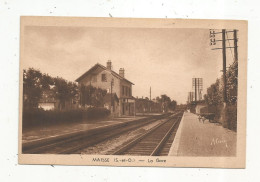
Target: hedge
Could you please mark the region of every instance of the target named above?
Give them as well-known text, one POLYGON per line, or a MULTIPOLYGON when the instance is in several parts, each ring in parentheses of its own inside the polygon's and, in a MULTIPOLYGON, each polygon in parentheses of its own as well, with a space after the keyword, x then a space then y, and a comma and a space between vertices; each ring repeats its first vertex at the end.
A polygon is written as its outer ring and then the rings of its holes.
POLYGON ((104 108, 87 108, 89 109, 85 109, 67 110, 66 111, 54 110, 46 111, 41 109, 25 110, 23 112, 23 127, 41 126, 54 125, 58 124, 67 123, 79 122, 85 120, 90 120, 103 119, 109 116, 110 112, 110 111, 104 108))
POLYGON ((223 126, 224 127, 234 131, 238 130, 237 129, 237 105, 235 104, 227 104, 226 109, 226 121, 224 124, 222 120, 221 122, 221 117, 224 113, 223 112, 223 105, 211 106, 213 105, 208 106, 208 111, 211 113, 215 113, 215 120, 221 123, 223 126))
POLYGON ((237 131, 237 105, 228 105, 227 108, 227 116, 229 121, 229 125, 227 127, 232 130, 235 131, 237 131))

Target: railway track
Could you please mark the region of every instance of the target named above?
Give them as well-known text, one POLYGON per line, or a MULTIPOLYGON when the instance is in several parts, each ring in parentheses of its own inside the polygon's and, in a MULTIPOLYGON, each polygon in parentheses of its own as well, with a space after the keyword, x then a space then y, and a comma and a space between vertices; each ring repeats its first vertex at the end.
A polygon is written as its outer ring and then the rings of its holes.
POLYGON ((175 116, 156 126, 140 136, 130 141, 123 146, 116 150, 110 152, 110 155, 127 155, 146 156, 167 156, 173 141, 180 122, 182 115, 182 113, 180 113, 175 116))
POLYGON ((59 140, 51 142, 46 144, 44 142, 41 146, 40 144, 35 147, 36 146, 27 147, 24 151, 23 149, 23 153, 38 154, 73 154, 80 153, 82 149, 92 146, 101 142, 105 140, 107 140, 120 135, 129 131, 131 131, 136 130, 136 129, 149 124, 166 118, 170 116, 168 115, 164 115, 160 117, 150 118, 139 123, 135 123, 126 125, 119 126, 108 130, 104 130, 103 132, 99 132, 89 135, 89 133, 88 132, 84 133, 80 132, 79 133, 72 136, 63 138, 59 138, 59 140))

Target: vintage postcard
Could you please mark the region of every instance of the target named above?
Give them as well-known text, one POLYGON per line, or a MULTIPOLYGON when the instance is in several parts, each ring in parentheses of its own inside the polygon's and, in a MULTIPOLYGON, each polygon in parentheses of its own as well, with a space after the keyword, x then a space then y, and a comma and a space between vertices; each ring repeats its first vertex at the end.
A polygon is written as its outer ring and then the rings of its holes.
POLYGON ((198 167, 237 168, 245 168, 246 144, 246 117, 247 39, 248 34, 247 21, 231 20, 142 19, 122 18, 90 18, 68 17, 21 17, 20 60, 19 164, 92 165, 123 166, 198 167))

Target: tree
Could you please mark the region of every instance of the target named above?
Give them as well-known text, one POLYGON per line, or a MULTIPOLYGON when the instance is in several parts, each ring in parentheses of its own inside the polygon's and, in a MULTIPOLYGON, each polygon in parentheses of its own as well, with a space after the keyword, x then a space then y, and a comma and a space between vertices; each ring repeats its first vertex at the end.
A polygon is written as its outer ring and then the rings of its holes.
POLYGON ((63 109, 65 106, 65 102, 77 97, 78 93, 77 83, 69 82, 64 79, 59 77, 55 78, 52 77, 47 74, 44 74, 40 72, 40 71, 33 68, 29 68, 28 70, 23 70, 23 94, 24 98, 23 103, 25 108, 37 108, 39 102, 42 97, 42 96, 45 91, 51 91, 50 97, 53 97, 59 100, 59 109, 63 109))
POLYGON ((223 89, 221 88, 220 81, 218 78, 215 83, 210 86, 207 90, 207 94, 204 97, 206 102, 210 105, 218 105, 222 103, 222 91, 223 89))
POLYGON ((41 81, 42 89, 45 90, 50 90, 52 85, 53 87, 54 85, 54 79, 50 76, 47 74, 42 74, 41 81))
POLYGON ((207 89, 207 93, 204 97, 206 102, 211 108, 215 108, 214 114, 215 113, 216 114, 216 118, 220 120, 224 115, 223 123, 224 121, 223 126, 228 128, 231 129, 236 130, 237 120, 237 102, 238 80, 238 63, 239 62, 235 61, 230 66, 226 73, 226 79, 227 83, 226 88, 226 92, 227 98, 226 107, 223 107, 223 86, 222 79, 223 81, 223 76, 219 79, 207 89))
MULTIPOLYGON (((239 62, 235 61, 233 63, 227 71, 226 75, 227 83, 226 91, 227 97, 227 103, 230 104, 236 104, 237 100, 237 96, 238 82, 237 77, 238 79, 238 63, 239 62)), ((206 103, 208 103, 210 105, 219 105, 223 103, 223 85, 221 81, 219 81, 223 79, 223 77, 219 78, 221 79, 217 79, 215 83, 210 86, 207 90, 207 94, 204 96, 206 103)))
POLYGON ((178 103, 174 100, 172 100, 169 104, 169 110, 170 108, 173 112, 176 108, 177 104, 178 103))
POLYGON ((157 103, 161 103, 161 99, 158 95, 155 100, 156 100, 157 103))
POLYGON ((164 112, 168 112, 169 106, 169 105, 171 101, 170 96, 169 98, 166 94, 162 94, 164 95, 161 95, 161 100, 160 98, 161 102, 162 110, 164 112))
POLYGON ((99 88, 96 88, 90 85, 86 86, 85 85, 81 85, 80 87, 81 99, 81 104, 84 106, 88 105, 91 106, 98 107, 102 107, 104 103, 103 102, 104 96, 106 95, 107 91, 103 89, 99 88))
POLYGON ((42 86, 41 82, 42 78, 42 73, 38 70, 32 69, 34 68, 30 68, 27 70, 23 70, 23 100, 24 108, 37 108, 38 104, 39 99, 40 100, 42 92, 42 86))
POLYGON ((59 101, 59 106, 57 107, 61 110, 65 108, 65 104, 67 100, 68 101, 74 98, 77 94, 77 85, 75 83, 69 82, 60 77, 56 77, 55 79, 54 77, 54 86, 53 91, 54 89, 56 99, 60 100, 59 101))
POLYGON ((233 63, 228 70, 226 74, 227 74, 227 99, 228 103, 233 104, 233 105, 236 104, 237 100, 238 81, 238 61, 234 61, 233 63))

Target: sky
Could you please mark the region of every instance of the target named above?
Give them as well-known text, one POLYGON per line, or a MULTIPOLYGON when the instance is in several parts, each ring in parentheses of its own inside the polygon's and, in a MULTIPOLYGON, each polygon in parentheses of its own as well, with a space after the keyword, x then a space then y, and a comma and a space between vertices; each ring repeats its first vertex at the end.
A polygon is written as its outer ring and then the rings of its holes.
MULTIPOLYGON (((159 28, 107 28, 85 27, 69 27, 47 26, 26 26, 24 34, 24 50, 23 69, 34 68, 55 77, 58 76, 70 81, 74 81, 98 62, 106 67, 106 61, 111 60, 113 69, 117 74, 120 68, 125 68, 125 77, 134 84, 132 94, 136 97, 149 97, 149 91, 151 86, 152 94, 152 99, 165 93, 172 99, 176 100, 178 104, 184 104, 187 100, 188 92, 192 91, 192 78, 203 78, 203 93, 206 93, 206 89, 212 84, 221 76, 222 64, 222 50, 211 50, 212 48, 221 47, 220 41, 216 46, 210 46, 209 29, 201 29, 159 28)), ((231 64, 233 59, 233 51, 227 49, 227 65, 231 64)))

